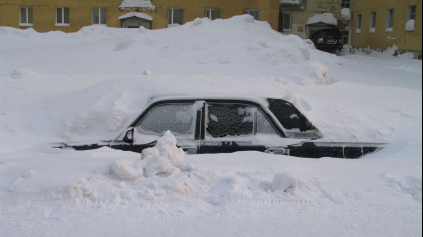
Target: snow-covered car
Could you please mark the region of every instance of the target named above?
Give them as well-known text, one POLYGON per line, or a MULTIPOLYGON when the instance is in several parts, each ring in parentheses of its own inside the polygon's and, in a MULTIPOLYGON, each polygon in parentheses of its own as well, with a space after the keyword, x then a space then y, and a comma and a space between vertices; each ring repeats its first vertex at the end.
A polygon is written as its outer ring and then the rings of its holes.
POLYGON ((243 98, 227 96, 193 97, 173 96, 175 97, 159 97, 150 102, 146 108, 116 140, 87 145, 78 145, 62 144, 61 147, 71 147, 77 150, 85 150, 108 146, 112 148, 127 151, 140 152, 155 145, 157 140, 168 131, 172 132, 178 140, 178 146, 184 149, 189 154, 229 153, 243 151, 255 151, 300 157, 315 158, 327 157, 344 158, 358 158, 382 148, 384 144, 370 143, 318 142, 324 136, 294 104, 286 100, 280 99, 248 97, 243 98))

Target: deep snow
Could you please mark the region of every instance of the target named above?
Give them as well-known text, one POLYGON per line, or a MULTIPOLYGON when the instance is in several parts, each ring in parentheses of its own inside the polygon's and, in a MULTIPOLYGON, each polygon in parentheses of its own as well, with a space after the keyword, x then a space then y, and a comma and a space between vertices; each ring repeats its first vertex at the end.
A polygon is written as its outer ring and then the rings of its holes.
POLYGON ((40 34, 33 31, 0 27, 0 227, 4 236, 272 236, 422 236, 422 61, 391 57, 392 53, 354 54, 344 53, 341 57, 317 51, 296 36, 285 36, 271 30, 266 23, 254 21, 249 16, 239 16, 232 19, 211 21, 200 19, 180 27, 158 31, 114 29, 102 27, 87 27, 74 34, 55 32, 40 34), (141 112, 152 95, 175 93, 206 93, 209 87, 213 92, 255 95, 261 94, 293 98, 329 141, 377 141, 391 143, 386 149, 358 160, 348 160, 327 158, 315 160, 248 152, 214 155, 176 156, 176 162, 169 166, 164 160, 175 141, 170 138, 164 147, 144 153, 144 162, 139 154, 103 148, 91 151, 58 150, 50 148, 51 142, 91 140, 116 135, 141 112), (157 171, 160 156, 167 171, 144 174, 145 161, 151 161, 152 171, 157 171))

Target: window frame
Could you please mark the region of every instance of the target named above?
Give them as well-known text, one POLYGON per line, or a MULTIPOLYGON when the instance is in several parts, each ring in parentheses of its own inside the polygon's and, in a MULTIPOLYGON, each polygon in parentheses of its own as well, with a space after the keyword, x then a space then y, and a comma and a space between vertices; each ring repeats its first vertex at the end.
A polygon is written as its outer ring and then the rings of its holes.
POLYGON ((341 6, 343 7, 341 8, 351 8, 351 0, 342 0, 341 6))
POLYGON ((94 25, 107 26, 107 7, 93 7, 92 10, 92 25, 94 25), (97 10, 98 12, 99 18, 98 23, 95 23, 94 20, 94 11, 97 10), (101 13, 101 9, 105 9, 105 17, 104 15, 105 21, 106 23, 104 24, 101 23, 103 18, 102 19, 101 13))
POLYGON ((70 26, 70 7, 56 7, 55 10, 55 26, 70 26), (62 19, 62 23, 58 23, 58 10, 61 9, 62 19), (65 23, 65 9, 68 9, 69 21, 68 23, 65 23))
POLYGON ((386 22, 386 32, 393 32, 394 28, 394 24, 395 10, 394 8, 390 8, 392 9, 387 9, 386 22))
MULTIPOLYGON (((160 103, 152 107, 147 109, 147 111, 142 117, 135 125, 134 127, 136 132, 143 135, 152 136, 157 136, 154 134, 149 134, 143 133, 138 130, 138 128, 153 110, 154 110, 161 107, 171 105, 177 105, 194 106, 195 108, 195 101, 183 101, 179 102, 176 102, 160 103)), ((174 134, 174 136, 180 140, 199 140, 195 137, 197 137, 197 128, 198 124, 197 123, 199 122, 197 117, 198 115, 195 111, 194 114, 192 125, 193 130, 192 132, 192 136, 188 136, 184 137, 183 135, 178 134, 174 134)), ((162 136, 163 135, 158 135, 158 137, 162 136)))
POLYGON ((370 33, 374 33, 376 32, 377 20, 377 12, 375 11, 376 12, 371 12, 370 15, 370 27, 369 31, 370 33), (373 30, 374 28, 374 32, 373 30))
MULTIPOLYGON (((183 25, 184 23, 184 9, 182 8, 168 8, 167 13, 168 17, 167 15, 167 28, 169 28, 169 25, 175 25, 174 18, 174 11, 177 10, 182 10, 182 21, 180 25, 183 25), (170 20, 172 21, 170 24, 170 20)), ((178 24, 180 23, 175 23, 178 24)))
MULTIPOLYGON (((261 113, 272 127, 276 135, 283 138, 286 138, 286 136, 281 134, 278 128, 276 127, 272 118, 269 118, 268 113, 261 108, 256 105, 251 104, 247 103, 227 101, 206 101, 205 103, 204 122, 204 138, 201 140, 210 141, 221 141, 226 139, 230 141, 231 138, 236 138, 241 139, 246 138, 246 139, 257 136, 259 134, 258 130, 258 123, 257 121, 258 117, 256 112, 254 115, 253 128, 252 134, 237 136, 213 137, 207 130, 208 125, 209 109, 209 105, 221 105, 219 106, 228 105, 233 105, 246 107, 250 107, 256 109, 256 111, 261 113)), ((283 132, 284 130, 286 128, 283 128, 283 132)), ((261 135, 265 133, 260 133, 261 135)))
POLYGON ((32 19, 34 14, 33 15, 34 10, 33 12, 33 7, 19 7, 19 26, 31 26, 35 25, 33 23, 33 18, 32 20, 32 24, 29 20, 29 11, 31 8, 32 14, 32 19), (26 11, 26 22, 22 22, 22 9, 25 9, 26 11))
POLYGON ((222 10, 219 8, 206 8, 206 10, 205 17, 210 19, 211 20, 222 19, 222 10), (212 19, 212 12, 214 11, 219 11, 219 16, 218 18, 212 19), (207 15, 210 14, 210 17, 207 15))
POLYGON ((293 14, 291 13, 284 13, 283 16, 283 27, 282 25, 283 32, 292 32, 293 28, 292 25, 293 27, 293 14), (285 29, 285 15, 290 15, 290 29, 285 29))
POLYGON ((363 16, 362 14, 358 14, 357 16, 356 25, 356 34, 360 34, 362 31, 362 22, 363 16))
POLYGON ((257 12, 258 19, 253 18, 256 19, 254 20, 260 21, 260 10, 252 9, 245 9, 244 11, 244 15, 246 14, 250 15, 254 17, 254 16, 249 13, 251 12, 257 12))
POLYGON ((416 20, 417 12, 417 5, 411 5, 407 7, 407 23, 410 20, 414 19, 415 20, 416 20), (414 15, 412 10, 412 9, 414 9, 414 15))

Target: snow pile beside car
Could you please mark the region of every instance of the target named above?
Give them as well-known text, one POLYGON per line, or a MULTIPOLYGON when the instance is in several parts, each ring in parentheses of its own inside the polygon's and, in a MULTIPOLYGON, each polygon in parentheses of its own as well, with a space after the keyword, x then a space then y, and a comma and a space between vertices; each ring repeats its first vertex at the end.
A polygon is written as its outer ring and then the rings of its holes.
POLYGON ((179 168, 183 162, 185 155, 184 151, 176 146, 177 140, 170 131, 167 131, 163 137, 158 140, 155 147, 144 149, 141 155, 142 160, 134 164, 130 161, 124 160, 119 160, 109 165, 112 170, 119 178, 133 180, 144 176, 149 177, 157 175, 162 176, 170 176, 174 170, 179 168))
POLYGON ((133 202, 137 203, 152 200, 160 200, 172 195, 174 199, 191 201, 202 200, 211 204, 219 204, 238 199, 260 197, 292 197, 297 196, 298 181, 287 173, 279 173, 275 175, 271 172, 258 173, 224 172, 209 169, 194 157, 190 157, 185 161, 185 152, 176 146, 176 138, 168 131, 157 143, 156 147, 145 149, 142 153, 142 160, 139 154, 114 150, 107 148, 82 152, 46 149, 39 157, 25 158, 17 158, 12 162, 0 162, 0 177, 5 182, 0 183, 0 196, 17 195, 26 196, 16 202, 26 202, 27 198, 44 202, 54 200, 66 206, 61 200, 73 201, 69 205, 79 204, 100 205, 117 205, 123 203, 133 202), (56 157, 55 162, 48 157, 49 153, 56 157), (56 169, 49 162, 60 164, 56 169))

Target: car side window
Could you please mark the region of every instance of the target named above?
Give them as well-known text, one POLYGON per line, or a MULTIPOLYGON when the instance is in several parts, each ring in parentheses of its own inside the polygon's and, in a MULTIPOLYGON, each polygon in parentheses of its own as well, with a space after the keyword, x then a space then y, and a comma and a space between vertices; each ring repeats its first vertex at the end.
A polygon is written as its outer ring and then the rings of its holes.
POLYGON ((252 136, 254 133, 254 122, 255 118, 254 112, 255 108, 243 105, 227 104, 212 104, 208 106, 207 123, 206 130, 208 135, 214 138, 219 138, 231 136, 252 136))
POLYGON ((275 129, 264 114, 258 109, 256 107, 238 104, 209 104, 208 109, 206 130, 208 136, 215 138, 232 137, 236 136, 241 137, 245 137, 252 136, 256 134, 265 134, 278 135, 275 129))
POLYGON ((194 104, 169 104, 167 105, 161 105, 154 108, 145 116, 136 128, 139 133, 149 135, 155 135, 160 136, 164 135, 166 131, 170 130, 176 137, 185 138, 194 138, 195 129, 196 113, 194 108, 194 104))
POLYGON ((278 134, 275 129, 271 124, 267 118, 261 112, 257 110, 257 134, 263 134, 278 135, 278 134))

